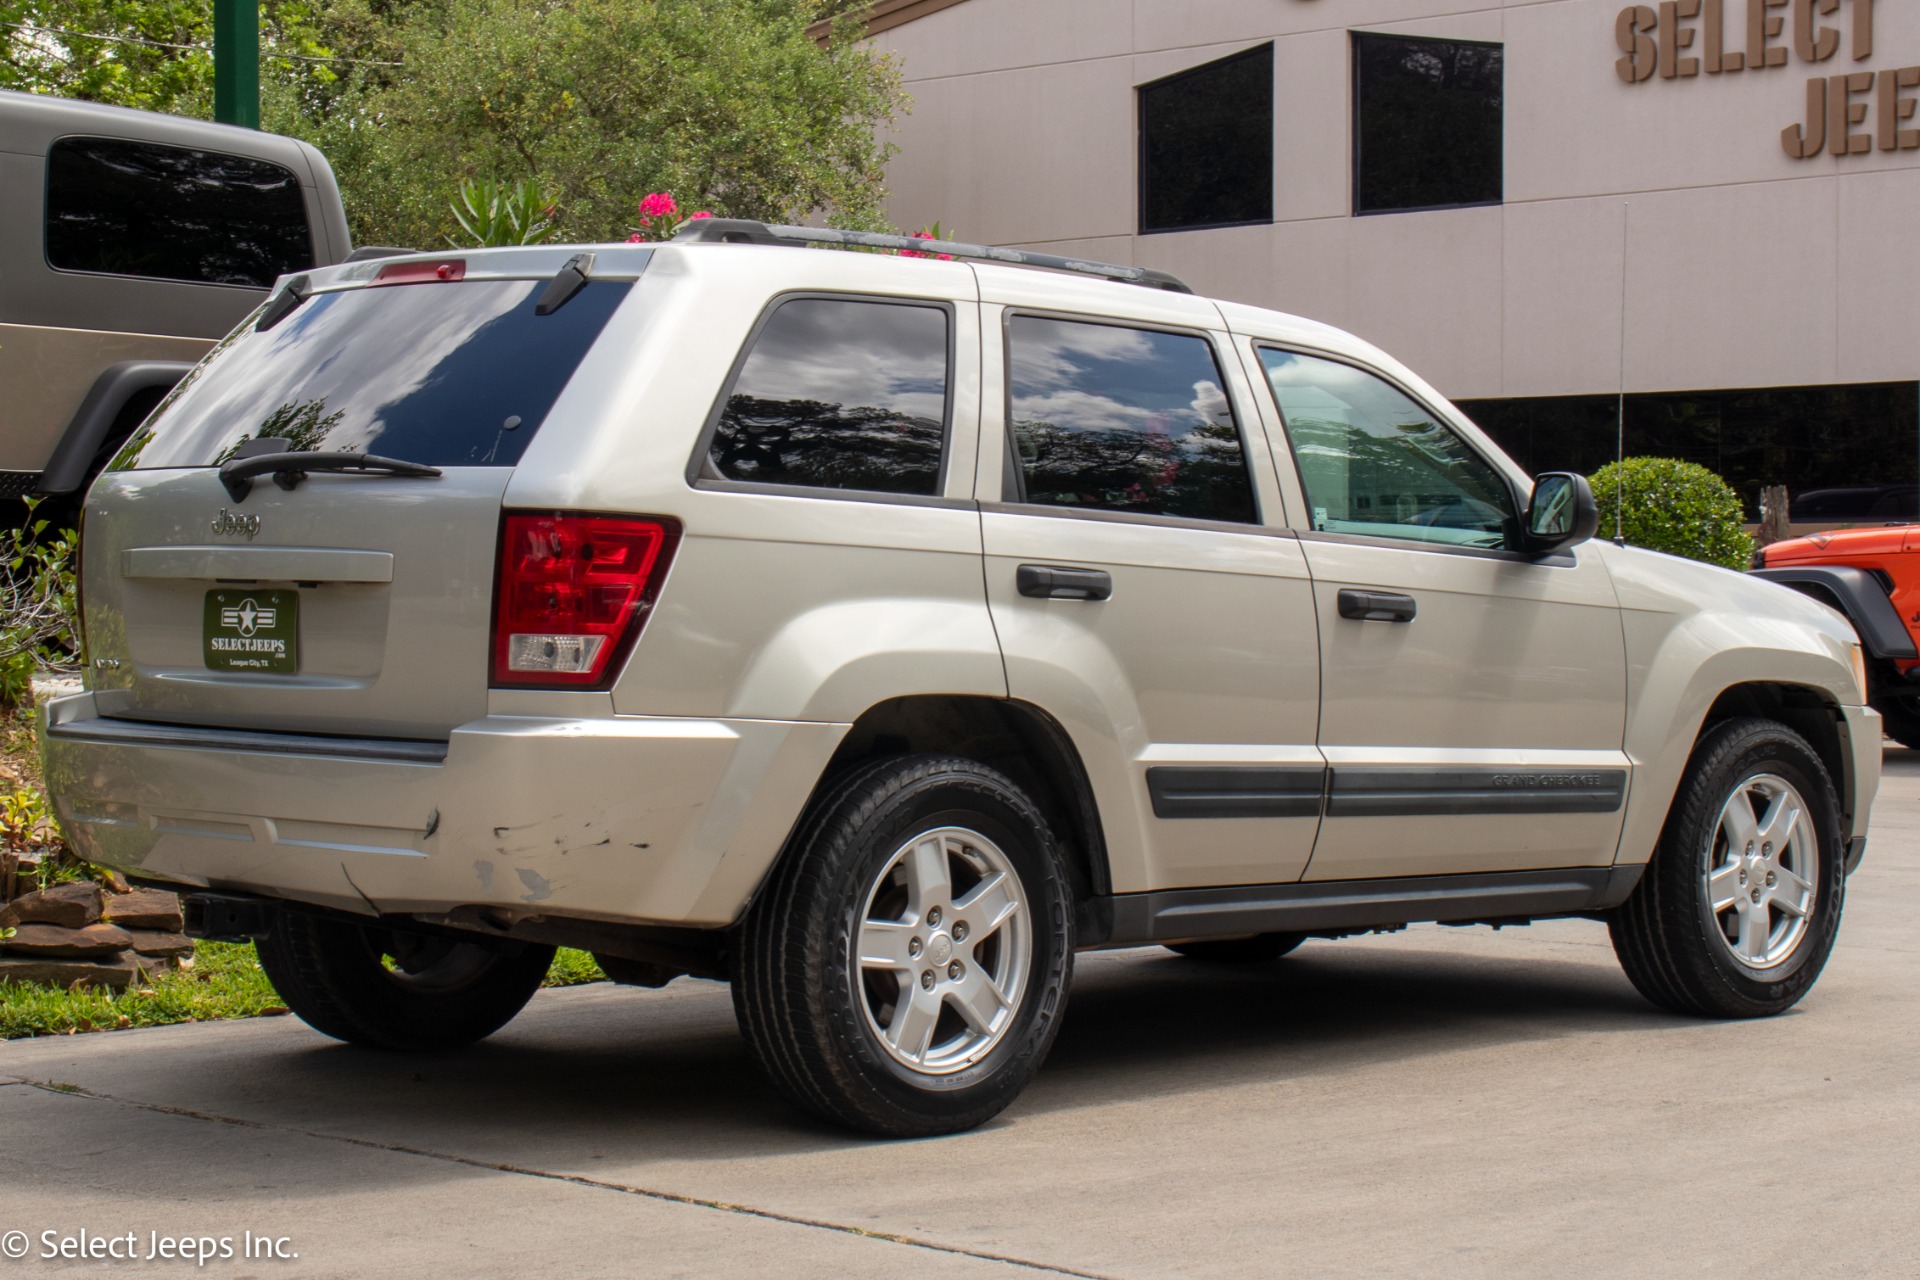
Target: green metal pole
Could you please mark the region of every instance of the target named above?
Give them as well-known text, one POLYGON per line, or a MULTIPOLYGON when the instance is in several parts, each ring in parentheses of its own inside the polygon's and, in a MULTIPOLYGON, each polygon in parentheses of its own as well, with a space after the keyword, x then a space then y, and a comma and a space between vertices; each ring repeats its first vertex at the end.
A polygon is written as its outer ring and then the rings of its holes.
POLYGON ((216 121, 255 129, 259 128, 259 19, 258 0, 214 0, 214 58, 215 62, 214 115, 216 121))

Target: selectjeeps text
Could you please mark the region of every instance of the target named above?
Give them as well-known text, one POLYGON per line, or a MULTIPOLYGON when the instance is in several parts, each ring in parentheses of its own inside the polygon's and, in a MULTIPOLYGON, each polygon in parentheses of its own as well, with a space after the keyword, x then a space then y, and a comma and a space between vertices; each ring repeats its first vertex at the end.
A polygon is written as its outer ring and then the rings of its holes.
POLYGON ((873 1133, 928 1134, 974 1126, 1006 1107, 1039 1067, 1062 1021, 1076 949, 1162 944, 1202 962, 1266 962, 1309 939, 1436 921, 1601 918, 1635 986, 1664 1008, 1708 1017, 1776 1014, 1810 989, 1835 943, 1847 873, 1861 858, 1882 746, 1854 634, 1842 616, 1777 584, 1600 541, 1584 479, 1525 475, 1413 372, 1351 335, 1296 317, 1196 297, 1162 273, 968 246, 707 219, 664 245, 512 249, 380 259, 291 275, 174 390, 91 489, 82 576, 89 690, 46 706, 45 769, 64 826, 86 857, 183 892, 203 936, 250 936, 286 1004, 318 1030, 358 1045, 435 1049, 488 1036, 530 999, 557 943, 590 949, 614 981, 656 986, 685 974, 731 982, 741 1030, 772 1080, 802 1108, 873 1133), (838 251, 809 240, 935 251, 953 260, 838 251))

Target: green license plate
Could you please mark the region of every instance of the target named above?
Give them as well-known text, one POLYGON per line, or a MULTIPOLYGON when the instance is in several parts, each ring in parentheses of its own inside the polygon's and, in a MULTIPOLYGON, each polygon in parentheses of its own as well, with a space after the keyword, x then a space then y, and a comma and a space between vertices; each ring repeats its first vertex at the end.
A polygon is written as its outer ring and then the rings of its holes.
POLYGON ((297 644, 299 591, 228 589, 210 590, 205 597, 203 634, 205 667, 216 671, 293 673, 299 669, 297 644))

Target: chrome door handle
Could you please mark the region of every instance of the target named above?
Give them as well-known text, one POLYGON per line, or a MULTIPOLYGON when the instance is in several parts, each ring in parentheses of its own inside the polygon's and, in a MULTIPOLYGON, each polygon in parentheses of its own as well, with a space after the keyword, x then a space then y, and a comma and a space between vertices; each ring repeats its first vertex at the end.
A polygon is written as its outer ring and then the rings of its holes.
POLYGON ((1343 588, 1337 594, 1337 603, 1340 616, 1347 619, 1367 621, 1410 622, 1415 618, 1417 607, 1414 597, 1404 594, 1343 588))
POLYGON ((1093 569, 1045 565, 1023 564, 1018 567, 1016 578, 1017 589, 1023 597, 1091 601, 1107 600, 1112 595, 1112 579, 1106 571, 1093 569))

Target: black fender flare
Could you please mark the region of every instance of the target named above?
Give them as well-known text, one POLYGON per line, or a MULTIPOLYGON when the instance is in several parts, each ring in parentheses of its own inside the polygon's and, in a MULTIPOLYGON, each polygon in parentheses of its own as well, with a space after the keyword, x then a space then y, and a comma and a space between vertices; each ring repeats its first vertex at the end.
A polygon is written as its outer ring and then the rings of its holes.
POLYGON ((131 397, 149 389, 171 390, 194 367, 191 362, 143 360, 119 362, 103 370, 94 382, 50 458, 37 485, 35 492, 52 495, 76 493, 88 483, 90 467, 131 397))
POLYGON ((1853 624, 1867 654, 1872 658, 1910 660, 1920 656, 1912 636, 1879 579, 1863 568, 1838 565, 1806 565, 1750 570, 1751 576, 1767 579, 1838 607, 1853 624))

